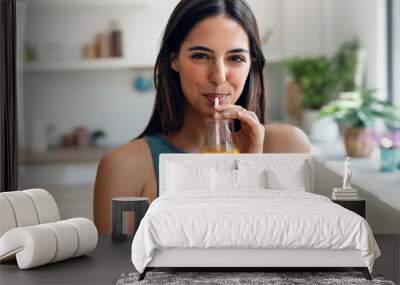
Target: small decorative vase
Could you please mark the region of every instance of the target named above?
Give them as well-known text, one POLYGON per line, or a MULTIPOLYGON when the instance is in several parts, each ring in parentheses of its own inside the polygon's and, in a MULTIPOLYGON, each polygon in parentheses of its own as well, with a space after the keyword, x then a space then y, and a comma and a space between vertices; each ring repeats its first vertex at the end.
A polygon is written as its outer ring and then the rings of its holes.
POLYGON ((400 169, 400 147, 396 147, 395 150, 397 161, 397 168, 400 169))
POLYGON ((396 170, 398 166, 398 160, 397 149, 393 148, 380 148, 381 163, 381 167, 380 170, 384 172, 392 172, 396 170))
POLYGON ((345 142, 345 146, 348 156, 353 157, 366 157, 370 156, 374 149, 375 145, 373 141, 365 138, 366 129, 362 128, 348 128, 345 132, 344 136, 345 142))
POLYGON ((135 89, 141 92, 146 92, 152 89, 152 84, 151 80, 148 80, 141 76, 136 77, 133 84, 135 89))

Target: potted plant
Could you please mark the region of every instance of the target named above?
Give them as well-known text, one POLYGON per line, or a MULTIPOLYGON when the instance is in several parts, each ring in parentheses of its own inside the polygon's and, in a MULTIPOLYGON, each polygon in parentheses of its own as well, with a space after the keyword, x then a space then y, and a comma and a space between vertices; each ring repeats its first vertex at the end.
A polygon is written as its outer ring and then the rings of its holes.
POLYGON ((357 52, 359 48, 359 44, 357 40, 353 40, 342 45, 338 52, 332 59, 324 56, 316 57, 311 57, 295 58, 287 60, 284 64, 292 76, 295 84, 289 84, 288 89, 289 101, 288 112, 298 118, 300 117, 295 105, 300 102, 298 108, 303 110, 301 116, 303 129, 309 134, 311 139, 315 141, 334 140, 338 135, 338 128, 334 121, 327 118, 319 119, 319 110, 341 91, 354 90, 355 86, 354 80, 357 64, 357 52), (319 132, 313 132, 319 129, 319 132))
POLYGON ((363 90, 365 91, 344 92, 340 94, 338 99, 331 102, 322 108, 320 114, 322 116, 333 116, 338 122, 344 126, 345 130, 344 137, 346 149, 348 156, 357 157, 362 157, 369 156, 372 152, 375 145, 374 140, 370 139, 365 139, 368 135, 368 129, 373 127, 373 124, 376 119, 382 119, 388 126, 398 127, 400 124, 400 118, 399 109, 393 106, 387 101, 376 99, 374 90, 363 90))
POLYGON ((96 129, 91 133, 91 137, 93 145, 97 147, 105 147, 105 143, 106 133, 101 129, 96 129))

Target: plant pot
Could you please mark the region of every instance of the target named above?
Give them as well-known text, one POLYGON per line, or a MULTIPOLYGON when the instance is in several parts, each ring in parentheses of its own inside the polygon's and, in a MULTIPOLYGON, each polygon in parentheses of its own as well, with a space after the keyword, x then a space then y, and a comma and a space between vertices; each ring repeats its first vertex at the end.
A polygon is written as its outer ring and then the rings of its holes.
POLYGON ((400 147, 396 147, 396 152, 397 164, 397 168, 400 169, 400 147))
POLYGON ((366 129, 362 128, 350 128, 346 129, 344 138, 346 151, 348 156, 353 157, 366 157, 370 156, 373 151, 375 146, 374 142, 367 138, 366 134, 366 129))
POLYGON ((292 81, 287 84, 286 89, 287 94, 286 103, 286 109, 287 113, 291 118, 296 120, 299 122, 301 121, 303 114, 303 112, 301 108, 301 97, 302 99, 301 90, 299 86, 299 85, 292 81))

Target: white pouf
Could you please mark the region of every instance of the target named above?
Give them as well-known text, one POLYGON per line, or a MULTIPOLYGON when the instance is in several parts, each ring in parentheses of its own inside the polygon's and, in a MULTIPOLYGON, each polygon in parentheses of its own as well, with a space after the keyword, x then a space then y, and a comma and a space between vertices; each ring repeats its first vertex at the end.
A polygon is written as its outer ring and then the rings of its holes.
POLYGON ((20 269, 26 269, 83 255, 95 249, 98 241, 98 235, 97 230, 94 224, 91 220, 84 218, 75 218, 63 221, 59 221, 60 217, 59 211, 56 203, 52 196, 46 190, 40 189, 28 189, 30 190, 7 192, 0 193, 0 262, 16 259, 20 269))

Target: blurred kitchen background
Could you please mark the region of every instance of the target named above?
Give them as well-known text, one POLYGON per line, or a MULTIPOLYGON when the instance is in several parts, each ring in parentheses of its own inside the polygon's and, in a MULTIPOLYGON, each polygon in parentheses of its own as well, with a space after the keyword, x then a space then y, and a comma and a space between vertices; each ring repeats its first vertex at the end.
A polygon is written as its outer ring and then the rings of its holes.
MULTIPOLYGON (((22 0, 18 4, 18 81, 20 188, 45 188, 53 194, 59 206, 63 218, 82 216, 92 218, 93 189, 98 162, 107 151, 136 137, 144 128, 151 114, 155 97, 155 91, 152 80, 154 62, 163 30, 177 0, 22 0)), ((400 139, 394 135, 396 129, 395 106, 400 106, 399 77, 400 56, 399 1, 395 0, 247 0, 257 18, 267 64, 265 70, 268 89, 267 121, 288 122, 302 127, 310 137, 324 172, 319 174, 319 191, 329 197, 333 187, 340 186, 343 163, 347 153, 354 157, 355 172, 354 181, 361 190, 361 196, 372 196, 384 204, 384 211, 394 208, 391 218, 394 224, 400 213, 400 188, 399 159, 400 139), (373 141, 374 145, 362 143, 361 149, 354 146, 354 138, 346 133, 349 126, 355 131, 371 127, 361 140, 373 141), (397 160, 385 170, 380 157, 382 148, 397 151, 397 160), (340 127, 332 117, 317 118, 322 108, 327 115, 339 116, 349 112, 340 127), (380 134, 387 131, 384 126, 391 127, 382 147, 380 134), (378 110, 370 106, 370 98, 380 99, 374 105, 382 103, 378 110), (383 187, 388 191, 383 195, 375 193, 383 187)), ((376 219, 371 215, 372 228, 385 234, 394 228, 389 222, 388 230, 381 228, 379 206, 376 219)), ((400 232, 398 221, 394 230, 400 232)))

